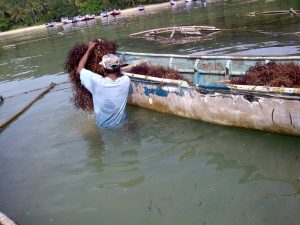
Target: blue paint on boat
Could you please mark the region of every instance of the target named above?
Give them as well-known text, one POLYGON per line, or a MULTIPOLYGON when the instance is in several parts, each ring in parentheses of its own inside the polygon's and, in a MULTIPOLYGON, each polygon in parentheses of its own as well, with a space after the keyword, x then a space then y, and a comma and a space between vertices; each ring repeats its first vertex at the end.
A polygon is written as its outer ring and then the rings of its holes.
POLYGON ((161 97, 167 97, 169 93, 169 92, 164 90, 160 87, 156 88, 152 88, 144 87, 144 93, 146 96, 150 96, 150 94, 154 94, 161 97))
POLYGON ((129 94, 133 94, 133 89, 132 85, 130 85, 129 90, 129 94))
POLYGON ((194 75, 194 83, 197 84, 201 84, 205 83, 205 79, 202 73, 200 72, 196 72, 194 75))
POLYGON ((194 74, 194 82, 198 87, 202 87, 202 88, 218 90, 220 89, 223 90, 229 90, 229 88, 224 83, 208 82, 205 81, 205 77, 203 73, 199 72, 198 72, 194 74))
POLYGON ((229 88, 225 85, 227 84, 221 83, 201 83, 197 86, 207 89, 220 90, 220 89, 223 90, 229 90, 229 88))

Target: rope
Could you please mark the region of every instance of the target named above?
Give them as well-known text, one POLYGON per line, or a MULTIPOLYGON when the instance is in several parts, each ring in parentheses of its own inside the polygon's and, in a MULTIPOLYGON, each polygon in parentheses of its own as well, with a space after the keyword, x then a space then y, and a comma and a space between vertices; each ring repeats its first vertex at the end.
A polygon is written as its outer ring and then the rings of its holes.
MULTIPOLYGON (((6 99, 15 97, 23 95, 30 93, 46 88, 47 87, 40 87, 42 88, 32 89, 32 90, 21 93, 19 93, 14 95, 8 96, 6 97, 2 96, 4 101, 4 99, 6 99)), ((70 83, 70 81, 66 81, 56 84, 56 86, 67 83, 70 83)))
POLYGON ((45 90, 38 95, 30 102, 26 105, 20 110, 16 113, 4 121, 5 122, 0 123, 0 129, 3 128, 13 121, 17 118, 28 109, 38 100, 44 95, 50 91, 50 90, 56 86, 56 84, 55 83, 51 83, 45 90))

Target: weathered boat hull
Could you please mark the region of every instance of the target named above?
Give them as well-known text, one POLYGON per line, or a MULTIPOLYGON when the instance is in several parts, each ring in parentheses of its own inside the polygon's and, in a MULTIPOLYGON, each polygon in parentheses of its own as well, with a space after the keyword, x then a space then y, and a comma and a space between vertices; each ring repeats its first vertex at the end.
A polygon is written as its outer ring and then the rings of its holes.
POLYGON ((255 95, 209 91, 209 92, 198 90, 195 88, 180 87, 173 85, 162 85, 162 84, 132 79, 130 96, 128 100, 129 104, 138 106, 161 112, 221 125, 232 126, 255 129, 284 134, 300 136, 300 99, 285 98, 263 95, 259 96, 255 95))
MULTIPOLYGON (((219 63, 222 58, 210 59, 208 63, 196 57, 188 57, 181 56, 177 58, 173 54, 170 61, 165 54, 160 58, 152 54, 148 58, 144 55, 120 54, 129 63, 133 60, 147 59, 151 62, 157 64, 164 62, 165 67, 167 62, 177 63, 176 67, 181 69, 184 72, 190 72, 193 74, 191 79, 196 85, 181 85, 180 81, 177 84, 171 83, 163 79, 157 82, 157 78, 150 80, 146 77, 136 75, 132 75, 131 80, 131 88, 128 103, 134 105, 161 112, 221 125, 240 127, 296 136, 300 136, 300 100, 299 89, 275 88, 263 88, 247 86, 243 87, 228 85, 221 83, 203 81, 202 78, 215 81, 216 77, 222 79, 226 76, 234 75, 241 76, 249 63, 243 58, 239 61, 232 63, 235 69, 233 74, 228 74, 228 69, 221 74, 222 70, 216 71, 217 66, 211 62, 215 61, 220 68, 226 70, 226 61, 219 63), (199 69, 204 76, 199 79, 199 69), (213 70, 209 70, 207 65, 212 66, 213 70), (199 68, 194 68, 196 63, 199 68), (188 63, 192 67, 187 67, 188 63), (207 68, 205 72, 203 68, 207 68)), ((291 57, 290 60, 278 57, 279 61, 295 61, 299 63, 300 57, 291 57)), ((231 58, 225 57, 226 60, 238 60, 238 58, 231 58)), ((259 61, 268 59, 257 58, 259 61)), ((252 58, 251 64, 255 63, 252 58)))

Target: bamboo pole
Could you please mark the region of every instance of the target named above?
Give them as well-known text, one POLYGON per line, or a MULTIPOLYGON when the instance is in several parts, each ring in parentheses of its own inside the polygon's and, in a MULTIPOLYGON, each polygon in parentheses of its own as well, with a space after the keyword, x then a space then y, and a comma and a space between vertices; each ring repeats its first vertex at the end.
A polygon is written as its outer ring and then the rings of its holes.
POLYGON ((189 87, 189 85, 187 81, 181 80, 168 79, 155 77, 143 75, 136 74, 125 72, 123 72, 123 74, 128 76, 129 77, 142 79, 152 81, 163 83, 170 84, 175 84, 184 87, 189 87))
POLYGON ((0 225, 17 225, 16 223, 9 218, 4 214, 0 212, 0 225))
POLYGON ((290 10, 290 14, 291 13, 295 15, 299 14, 292 8, 290 8, 289 12, 290 10))
POLYGON ((284 14, 293 13, 295 15, 299 14, 296 12, 299 10, 295 10, 292 8, 288 9, 290 10, 285 10, 269 11, 262 12, 259 14, 265 15, 280 14, 284 14))
POLYGON ((226 86, 232 90, 247 91, 260 92, 269 93, 288 94, 293 94, 300 95, 300 88, 295 88, 277 87, 260 86, 248 85, 244 85, 226 84, 228 85, 226 86))
POLYGON ((54 87, 57 85, 55 83, 51 83, 46 89, 37 96, 30 102, 26 105, 20 110, 16 113, 1 123, 0 124, 0 128, 4 128, 6 126, 14 120, 28 109, 38 100, 44 95, 48 92, 54 87))

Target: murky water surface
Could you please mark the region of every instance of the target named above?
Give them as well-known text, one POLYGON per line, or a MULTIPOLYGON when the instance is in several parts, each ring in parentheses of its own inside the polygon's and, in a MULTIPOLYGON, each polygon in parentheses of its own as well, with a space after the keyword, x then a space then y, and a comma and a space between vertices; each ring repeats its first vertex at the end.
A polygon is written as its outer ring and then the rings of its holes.
MULTIPOLYGON (((21 225, 74 224, 99 224, 108 225, 127 224, 134 225, 147 224, 186 225, 213 224, 217 225, 248 224, 297 225, 300 220, 300 138, 235 128, 218 126, 154 112, 131 106, 127 106, 128 124, 122 129, 107 131, 99 130, 95 125, 93 116, 74 109, 69 100, 71 96, 70 84, 66 83, 58 86, 35 104, 7 128, 0 131, 0 209, 21 225)), ((36 96, 41 90, 24 95, 20 93, 45 87, 52 82, 61 83, 68 80, 63 68, 67 52, 76 43, 99 37, 116 40, 120 50, 128 51, 183 54, 300 55, 300 37, 295 34, 300 28, 300 18, 287 15, 248 17, 248 13, 292 8, 300 10, 300 2, 296 0, 267 1, 237 1, 207 2, 206 6, 199 1, 188 5, 178 4, 176 8, 131 18, 115 18, 33 32, 0 37, 0 94, 7 98, 0 108, 0 122, 11 115, 36 96), (229 30, 207 41, 175 45, 163 44, 146 40, 129 38, 129 34, 143 30, 174 25, 211 25, 229 30)))

